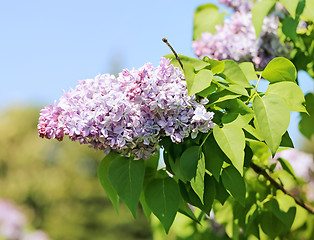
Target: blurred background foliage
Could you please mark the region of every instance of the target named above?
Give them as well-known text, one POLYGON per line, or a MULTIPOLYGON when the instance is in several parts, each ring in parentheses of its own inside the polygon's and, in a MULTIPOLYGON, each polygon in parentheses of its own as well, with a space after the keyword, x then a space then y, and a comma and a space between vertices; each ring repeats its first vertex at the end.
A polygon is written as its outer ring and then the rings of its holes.
POLYGON ((39 109, 30 107, 12 107, 2 111, 0 115, 0 199, 7 199, 21 207, 29 222, 34 228, 44 230, 50 238, 57 240, 104 239, 108 240, 115 239, 153 239, 149 224, 139 208, 136 221, 122 203, 118 215, 107 198, 97 178, 97 165, 104 155, 101 151, 96 152, 85 145, 83 146, 68 139, 62 142, 43 140, 38 137, 37 128, 39 109))

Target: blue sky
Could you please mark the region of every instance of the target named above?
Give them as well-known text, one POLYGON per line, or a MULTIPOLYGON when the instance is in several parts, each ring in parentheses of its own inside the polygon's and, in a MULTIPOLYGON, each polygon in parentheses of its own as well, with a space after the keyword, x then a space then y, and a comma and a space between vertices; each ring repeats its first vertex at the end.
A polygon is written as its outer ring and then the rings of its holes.
POLYGON ((5 107, 8 103, 31 102, 41 105, 48 104, 59 98, 63 89, 67 90, 77 84, 77 80, 93 77, 99 73, 112 72, 115 65, 121 70, 125 68, 139 67, 148 61, 156 65, 162 56, 171 52, 161 40, 163 37, 167 37, 178 53, 193 56, 191 45, 193 17, 193 13, 197 6, 209 1, 183 1, 175 0, 167 1, 163 0, 155 1, 127 1, 85 0, 67 1, 11 0, 9 1, 0 1, 0 78, 1 82, 0 95, 0 107, 5 107))
MULTIPOLYGON (((29 0, 12 0, 8 1, 0 1, 0 105, 1 110, 13 104, 35 104, 40 107, 52 103, 60 97, 63 89, 67 91, 71 87, 75 87, 77 81, 87 78, 91 78, 100 73, 120 71, 124 68, 137 68, 147 62, 157 65, 161 56, 168 54, 171 50, 160 40, 165 36, 179 54, 194 56, 191 46, 194 10, 200 5, 213 1, 198 0, 188 1, 173 0, 145 1, 134 0, 130 1, 85 0, 51 1, 29 0)), ((295 113, 291 121, 291 134, 294 139, 298 139, 299 135, 296 129, 297 116, 295 113)), ((309 90, 313 91, 313 81, 307 79, 301 87, 305 92, 309 90)))

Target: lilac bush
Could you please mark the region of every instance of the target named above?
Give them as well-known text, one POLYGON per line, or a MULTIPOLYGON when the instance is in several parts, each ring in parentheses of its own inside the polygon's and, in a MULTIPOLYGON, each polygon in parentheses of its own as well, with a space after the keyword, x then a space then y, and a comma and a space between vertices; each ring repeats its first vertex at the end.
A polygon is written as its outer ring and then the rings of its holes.
POLYGON ((282 44, 277 34, 277 30, 279 25, 279 16, 283 14, 280 10, 274 12, 265 18, 260 35, 257 39, 252 21, 252 17, 251 8, 254 2, 250 1, 243 1, 239 0, 235 1, 223 0, 218 1, 228 7, 231 7, 235 12, 230 19, 226 19, 223 25, 216 26, 216 33, 214 34, 207 32, 203 32, 201 39, 193 41, 192 46, 196 55, 201 59, 205 56, 218 60, 228 59, 232 59, 239 62, 248 61, 252 61, 257 68, 264 68, 272 58, 279 56, 287 57, 290 49, 288 44, 282 44))
POLYGON ((99 75, 92 79, 80 81, 77 87, 64 94, 60 99, 60 103, 41 109, 38 127, 39 135, 44 138, 62 140, 64 135, 68 135, 71 140, 90 145, 107 153, 113 150, 128 156, 133 156, 137 159, 148 159, 150 155, 158 151, 160 137, 169 136, 174 143, 182 142, 188 136, 195 138, 199 131, 204 133, 214 126, 212 121, 213 113, 207 111, 204 106, 208 102, 206 98, 198 102, 195 96, 188 96, 184 76, 180 69, 170 64, 170 60, 161 57, 160 65, 154 68, 151 63, 147 63, 139 69, 125 70, 117 77, 107 74, 99 75))

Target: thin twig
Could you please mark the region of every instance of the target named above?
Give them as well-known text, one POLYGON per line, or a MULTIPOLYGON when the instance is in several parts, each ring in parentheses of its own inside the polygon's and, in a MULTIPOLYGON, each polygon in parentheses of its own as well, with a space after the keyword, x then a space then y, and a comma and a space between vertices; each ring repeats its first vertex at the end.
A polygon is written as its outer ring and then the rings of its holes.
POLYGON ((271 183, 275 188, 280 190, 284 193, 288 195, 294 199, 296 203, 305 209, 312 214, 314 214, 314 207, 304 202, 297 197, 293 195, 290 191, 287 190, 279 183, 266 172, 265 169, 264 169, 257 165, 251 162, 250 165, 253 170, 258 174, 259 174, 263 175, 266 179, 270 181, 271 183))
POLYGON ((169 43, 167 39, 165 38, 163 38, 162 41, 168 45, 168 46, 171 50, 175 56, 180 65, 183 71, 183 65, 179 57, 173 48, 169 43))

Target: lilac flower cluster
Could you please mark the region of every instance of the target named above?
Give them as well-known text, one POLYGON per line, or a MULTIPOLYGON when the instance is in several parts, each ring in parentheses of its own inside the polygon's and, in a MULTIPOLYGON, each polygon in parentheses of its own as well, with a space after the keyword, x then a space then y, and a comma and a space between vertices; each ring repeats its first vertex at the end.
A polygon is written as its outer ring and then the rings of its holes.
POLYGON ((236 12, 248 12, 250 11, 252 6, 253 6, 254 2, 249 0, 216 0, 220 3, 226 6, 231 8, 236 12))
POLYGON ((49 240, 48 236, 42 231, 38 230, 30 232, 26 230, 26 223, 25 216, 12 203, 6 200, 0 200, 0 239, 9 240, 49 240))
POLYGON ((253 2, 237 0, 238 1, 220 0, 219 2, 233 8, 235 11, 231 18, 224 21, 224 25, 220 26, 216 26, 217 31, 214 35, 208 32, 203 32, 201 39, 193 41, 192 46, 196 55, 202 59, 205 56, 218 60, 228 59, 232 59, 239 62, 248 61, 252 61, 257 68, 264 68, 272 58, 279 56, 287 56, 289 52, 289 46, 281 43, 277 33, 279 22, 278 12, 275 12, 271 15, 267 16, 264 20, 260 35, 256 40, 255 30, 252 21, 252 15, 250 11, 253 2))
POLYGON ((50 139, 55 138, 61 141, 66 134, 73 140, 85 144, 89 144, 96 149, 104 150, 106 152, 113 150, 128 156, 132 155, 137 159, 148 159, 150 155, 157 152, 160 138, 168 135, 174 143, 178 143, 188 136, 195 137, 199 131, 206 133, 213 125, 213 113, 207 112, 204 106, 207 102, 204 98, 201 102, 197 102, 195 96, 188 96, 184 76, 179 68, 169 65, 170 61, 162 57, 159 65, 156 69, 149 62, 137 70, 131 70, 125 69, 117 78, 109 74, 99 75, 94 79, 81 80, 78 86, 63 95, 57 105, 47 107, 41 110, 38 127, 39 136, 50 139))

